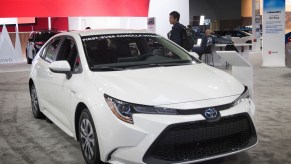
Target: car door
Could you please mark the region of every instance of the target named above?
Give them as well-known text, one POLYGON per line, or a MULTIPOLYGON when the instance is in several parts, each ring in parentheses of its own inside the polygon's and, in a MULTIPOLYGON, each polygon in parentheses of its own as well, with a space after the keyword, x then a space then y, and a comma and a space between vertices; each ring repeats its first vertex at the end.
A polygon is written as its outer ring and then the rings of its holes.
MULTIPOLYGON (((59 122, 63 127, 61 128, 67 128, 65 129, 71 130, 70 122, 71 96, 71 82, 72 78, 67 78, 66 74, 62 73, 54 73, 49 70, 50 74, 49 81, 48 79, 47 86, 49 87, 48 94, 49 98, 50 96, 50 100, 51 108, 49 109, 51 114, 57 120, 53 120, 59 122)), ((57 52, 56 59, 56 61, 67 60, 71 67, 71 71, 73 71, 73 66, 77 55, 77 51, 72 50, 75 46, 75 42, 72 38, 68 37, 64 37, 62 42, 57 52)))
POLYGON ((53 100, 52 99, 50 93, 51 87, 50 89, 49 83, 51 80, 51 71, 49 70, 49 66, 51 62, 55 60, 58 47, 61 42, 61 37, 58 37, 51 40, 50 41, 44 48, 40 54, 40 57, 38 58, 36 63, 34 67, 35 67, 36 73, 36 87, 39 101, 41 110, 45 113, 50 113, 51 106, 53 100))

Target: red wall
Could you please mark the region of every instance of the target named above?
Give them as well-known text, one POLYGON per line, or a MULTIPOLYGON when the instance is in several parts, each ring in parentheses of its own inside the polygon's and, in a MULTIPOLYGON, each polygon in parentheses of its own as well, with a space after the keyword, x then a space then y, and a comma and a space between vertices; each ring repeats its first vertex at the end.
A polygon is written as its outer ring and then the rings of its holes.
MULTIPOLYGON (((44 29, 48 29, 48 18, 36 18, 36 22, 35 24, 25 25, 18 25, 19 31, 20 32, 30 32, 34 30, 44 29)), ((62 31, 64 31, 68 30, 68 17, 52 17, 51 20, 51 28, 54 29, 62 31)), ((6 27, 9 33, 10 32, 15 32, 15 25, 7 25, 6 27)), ((0 26, 0 32, 2 32, 2 26, 0 26)))
POLYGON ((55 29, 63 31, 67 31, 69 29, 68 18, 69 17, 55 17, 51 18, 51 25, 52 29, 55 29))

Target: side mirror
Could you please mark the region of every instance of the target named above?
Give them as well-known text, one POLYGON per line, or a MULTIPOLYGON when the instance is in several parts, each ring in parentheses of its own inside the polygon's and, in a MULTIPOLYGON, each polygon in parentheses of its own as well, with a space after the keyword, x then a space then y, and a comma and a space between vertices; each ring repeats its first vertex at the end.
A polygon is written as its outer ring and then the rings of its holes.
POLYGON ((66 78, 69 79, 70 79, 72 75, 71 70, 71 68, 69 64, 66 60, 61 60, 63 61, 56 61, 52 62, 49 66, 50 71, 54 72, 55 73, 62 73, 66 74, 66 78))
POLYGON ((191 56, 196 58, 197 60, 199 57, 199 55, 197 53, 193 52, 189 52, 189 53, 191 56))

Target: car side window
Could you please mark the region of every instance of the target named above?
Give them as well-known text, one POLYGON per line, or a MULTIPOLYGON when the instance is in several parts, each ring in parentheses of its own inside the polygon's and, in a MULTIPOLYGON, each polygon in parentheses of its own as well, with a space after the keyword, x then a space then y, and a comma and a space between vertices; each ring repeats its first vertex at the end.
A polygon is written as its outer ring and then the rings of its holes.
POLYGON ((55 38, 52 40, 51 41, 46 48, 45 55, 46 56, 43 56, 46 61, 51 62, 55 60, 56 55, 56 51, 60 41, 60 38, 55 38))
POLYGON ((75 41, 71 38, 66 38, 62 43, 61 47, 59 49, 56 60, 58 61, 63 60, 69 61, 68 62, 71 68, 71 71, 75 72, 75 73, 79 71, 80 64, 80 60, 78 56, 78 53, 75 41), (78 57, 78 61, 77 59, 78 57))

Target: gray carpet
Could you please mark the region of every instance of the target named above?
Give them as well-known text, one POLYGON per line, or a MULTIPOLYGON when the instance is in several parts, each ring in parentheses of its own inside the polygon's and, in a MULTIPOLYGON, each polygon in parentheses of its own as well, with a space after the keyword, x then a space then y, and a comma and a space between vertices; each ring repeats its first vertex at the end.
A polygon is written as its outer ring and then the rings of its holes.
POLYGON ((256 111, 256 119, 257 129, 259 136, 259 144, 253 149, 249 151, 250 156, 251 155, 253 163, 259 162, 262 163, 276 163, 280 164, 291 163, 291 95, 291 69, 287 68, 266 68, 256 67, 254 73, 254 83, 256 111))
MULTIPOLYGON (((0 65, 0 164, 29 164, 34 163, 38 164, 79 163, 84 163, 78 142, 68 136, 53 124, 49 124, 44 120, 35 120, 32 116, 27 82, 29 65, 19 65, 21 66, 7 68, 0 65), (21 69, 27 70, 22 72, 12 72, 15 67, 17 71, 21 69)), ((285 68, 270 68, 254 67, 254 90, 256 109, 256 125, 258 133, 259 142, 254 148, 238 154, 201 163, 202 164, 234 164, 238 163, 245 164, 284 164, 291 163, 291 82, 291 69, 285 68)))

